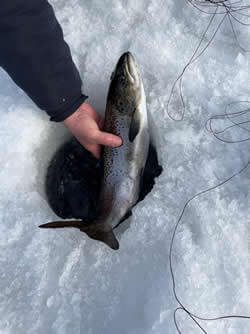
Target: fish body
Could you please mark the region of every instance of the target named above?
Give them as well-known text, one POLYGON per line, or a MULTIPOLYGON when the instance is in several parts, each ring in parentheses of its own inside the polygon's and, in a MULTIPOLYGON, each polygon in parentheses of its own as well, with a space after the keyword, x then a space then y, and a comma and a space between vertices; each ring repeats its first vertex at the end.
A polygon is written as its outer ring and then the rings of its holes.
POLYGON ((104 131, 112 133, 121 137, 123 141, 122 146, 114 148, 106 146, 103 153, 104 163, 104 175, 101 196, 101 202, 103 206, 103 211, 108 213, 106 220, 107 224, 113 227, 120 221, 138 200, 140 183, 148 152, 149 142, 149 137, 145 94, 139 71, 133 57, 130 53, 125 53, 120 59, 117 65, 115 72, 112 76, 112 80, 108 94, 106 111, 105 116, 104 131))
POLYGON ((140 72, 134 58, 130 52, 126 52, 121 56, 111 77, 111 81, 108 94, 105 114, 104 131, 120 136, 123 144, 119 147, 113 147, 105 146, 103 151, 104 171, 100 195, 100 213, 93 223, 85 223, 81 221, 73 221, 55 222, 42 225, 39 227, 76 227, 87 234, 91 238, 102 241, 112 248, 119 249, 119 244, 113 232, 113 227, 117 225, 128 213, 138 200, 140 185, 148 153, 149 143, 149 133, 145 93, 141 77, 140 72))

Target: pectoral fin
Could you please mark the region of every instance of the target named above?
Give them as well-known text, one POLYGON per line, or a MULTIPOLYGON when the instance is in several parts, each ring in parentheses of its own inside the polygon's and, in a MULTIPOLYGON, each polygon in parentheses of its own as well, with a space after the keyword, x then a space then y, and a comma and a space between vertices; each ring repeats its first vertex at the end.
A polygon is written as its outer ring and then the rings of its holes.
POLYGON ((140 128, 140 115, 138 111, 136 109, 133 115, 130 126, 129 133, 129 138, 130 142, 133 142, 139 132, 140 128))

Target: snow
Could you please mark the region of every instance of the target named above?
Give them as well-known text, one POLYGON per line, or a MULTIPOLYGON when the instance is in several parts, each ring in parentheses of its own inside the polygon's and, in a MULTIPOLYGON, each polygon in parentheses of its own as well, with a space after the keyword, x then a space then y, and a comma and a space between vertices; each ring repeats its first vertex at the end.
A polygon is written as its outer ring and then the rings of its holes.
MULTIPOLYGON (((1 141, 0 168, 0 332, 4 334, 24 333, 147 334, 177 333, 173 319, 174 309, 179 306, 174 298, 169 265, 169 247, 175 225, 186 201, 197 193, 221 182, 243 168, 249 160, 249 142, 226 144, 218 140, 204 128, 207 118, 224 112, 225 105, 236 100, 249 100, 249 55, 239 48, 227 22, 222 26, 215 39, 200 59, 189 67, 183 79, 183 91, 186 107, 184 121, 176 122, 169 118, 166 107, 172 85, 192 55, 209 20, 208 16, 189 6, 186 1, 113 0, 71 1, 53 0, 52 3, 83 80, 83 92, 89 96, 88 100, 99 112, 104 113, 109 79, 118 58, 124 51, 131 50, 142 70, 153 136, 157 146, 160 162, 164 169, 153 190, 133 211, 130 227, 124 231, 119 230, 120 251, 114 252, 103 244, 91 240, 77 230, 40 230, 38 225, 57 218, 46 202, 44 191, 44 177, 48 163, 56 150, 69 135, 61 124, 52 123, 7 76, 5 72, 0 71, 0 135, 1 141)), ((226 315, 250 315, 249 281, 250 269, 249 259, 250 217, 250 166, 221 187, 195 198, 188 206, 176 234, 173 252, 173 260, 177 295, 185 306, 198 316, 208 318, 226 315)), ((232 333, 249 334, 250 320, 231 319, 212 322, 203 321, 202 325, 210 333, 232 333)), ((201 333, 185 312, 177 312, 178 324, 183 333, 201 333)), ((177 90, 170 104, 170 114, 177 119, 182 112, 177 90)), ((247 48, 250 32, 249 27, 237 25, 236 29, 242 44, 247 48)), ((228 136, 237 136, 237 129, 228 136)), ((214 26, 220 21, 217 17, 214 26)))

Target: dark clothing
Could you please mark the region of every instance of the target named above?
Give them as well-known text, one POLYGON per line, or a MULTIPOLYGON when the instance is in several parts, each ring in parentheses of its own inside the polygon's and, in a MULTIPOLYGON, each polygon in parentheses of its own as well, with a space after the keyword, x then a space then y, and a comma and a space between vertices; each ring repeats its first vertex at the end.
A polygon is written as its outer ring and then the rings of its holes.
POLYGON ((62 121, 74 112, 87 97, 81 93, 81 80, 77 69, 72 60, 70 50, 63 38, 62 30, 56 18, 53 10, 50 4, 45 0, 1 0, 0 5, 0 66, 4 68, 17 85, 22 88, 39 107, 47 112, 53 121, 62 121))

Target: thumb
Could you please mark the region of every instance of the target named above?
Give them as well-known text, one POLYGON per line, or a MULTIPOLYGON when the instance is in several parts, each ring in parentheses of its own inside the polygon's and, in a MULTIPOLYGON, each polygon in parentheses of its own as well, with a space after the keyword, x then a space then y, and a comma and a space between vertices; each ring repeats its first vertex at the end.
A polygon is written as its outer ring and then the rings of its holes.
POLYGON ((106 132, 98 131, 96 134, 95 139, 96 143, 106 146, 117 147, 122 145, 122 138, 120 137, 106 132))

